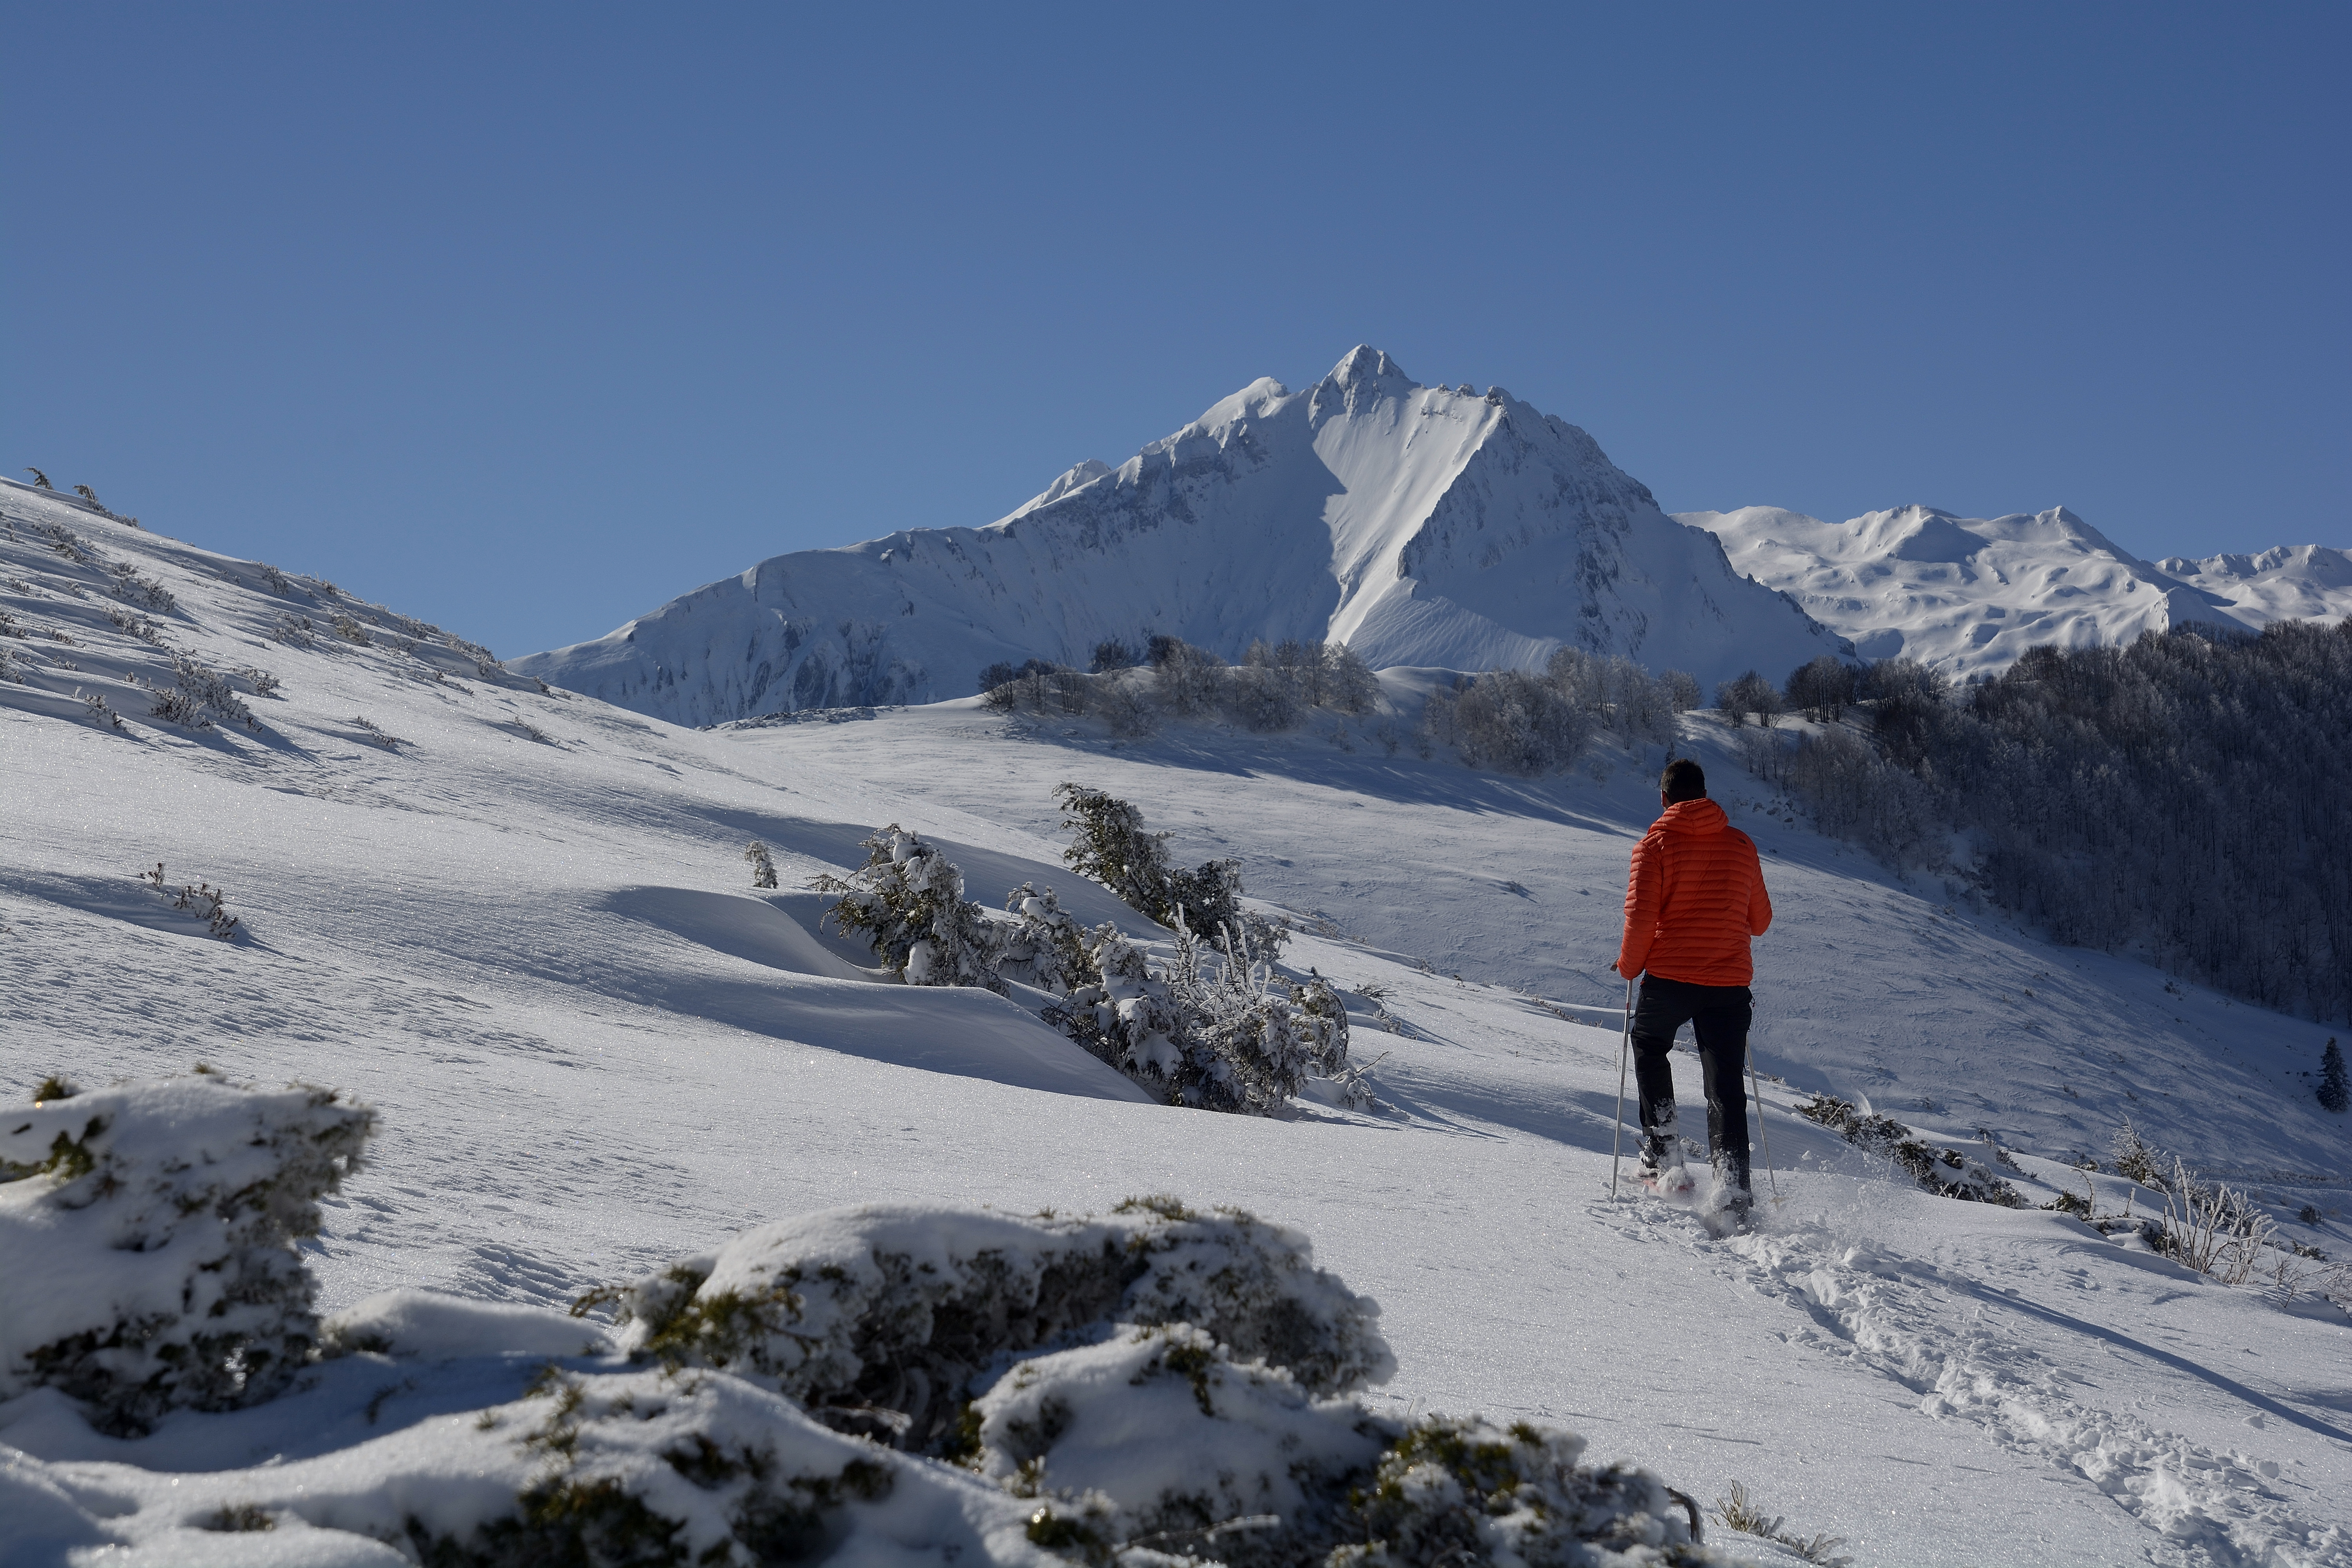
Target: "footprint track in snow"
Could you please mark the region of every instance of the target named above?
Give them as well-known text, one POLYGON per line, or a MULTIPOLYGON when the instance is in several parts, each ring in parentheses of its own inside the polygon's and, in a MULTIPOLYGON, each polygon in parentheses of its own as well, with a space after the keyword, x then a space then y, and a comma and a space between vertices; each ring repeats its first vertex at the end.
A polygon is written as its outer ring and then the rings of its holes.
POLYGON ((2313 1568, 2352 1562, 2352 1538, 2336 1526, 2313 1523, 2268 1484, 2279 1474, 2276 1464, 2215 1451, 2122 1413, 2089 1405, 2066 1392, 2072 1379, 2011 1332, 1980 1293, 1945 1283, 1935 1267, 1849 1242, 1816 1222, 1710 1242, 1693 1226, 1686 1239, 1717 1255, 1718 1271, 1801 1311, 1811 1326, 1791 1337, 1828 1354, 1851 1358, 1915 1394, 1923 1415, 1968 1421, 2001 1447, 2036 1457, 2085 1479, 2156 1538, 2142 1542, 2147 1562, 2184 1568, 2313 1568))

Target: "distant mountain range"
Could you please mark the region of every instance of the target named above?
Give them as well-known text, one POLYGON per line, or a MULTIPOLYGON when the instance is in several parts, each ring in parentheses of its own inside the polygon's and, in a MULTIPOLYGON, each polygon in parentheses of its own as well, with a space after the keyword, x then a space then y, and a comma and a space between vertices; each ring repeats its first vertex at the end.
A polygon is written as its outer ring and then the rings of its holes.
POLYGON ((984 527, 910 530, 842 549, 793 552, 683 595, 596 640, 515 660, 515 668, 638 711, 693 725, 812 707, 924 701, 971 694, 982 666, 1036 658, 1085 666, 1097 643, 1169 634, 1235 659, 1257 638, 1343 640, 1374 667, 1537 667, 1562 645, 1690 671, 1710 685, 1752 666, 1778 674, 1822 653, 1851 657, 1852 647, 1780 594, 1737 573, 1712 534, 1677 523, 1583 431, 1493 388, 1422 386, 1377 350, 1360 346, 1304 392, 1261 378, 1117 467, 1082 462, 1015 512, 984 527))
POLYGON ((1374 667, 1533 668, 1563 645, 1692 672, 1707 687, 1752 667, 1776 678, 1813 657, 1915 658, 1957 676, 2004 667, 2034 643, 2110 644, 2191 621, 2254 628, 2284 616, 2340 617, 2352 609, 2352 563, 2342 551, 2309 545, 2196 561, 2139 561, 2064 509, 1979 521, 1914 505, 1836 524, 1767 506, 1670 516, 1583 431, 1493 388, 1422 386, 1377 349, 1359 346, 1304 392, 1261 378, 1117 467, 1091 459, 1073 467, 1022 508, 986 526, 908 530, 844 548, 793 552, 677 597, 598 639, 513 660, 515 668, 641 712, 695 726, 812 708, 934 700, 973 693, 982 667, 1035 658, 1084 667, 1105 640, 1138 648, 1162 632, 1236 659, 1255 639, 1344 640, 1374 667))
POLYGON ((2252 630, 2282 618, 2339 619, 2352 610, 2352 559, 2343 551, 2310 544, 2194 561, 2176 557, 2152 563, 2132 556, 2065 508, 1984 521, 1915 506, 1870 513, 1840 524, 1768 506, 1676 514, 1678 521, 1714 532, 1737 569, 1789 595, 1870 658, 1909 657, 1958 677, 2002 668, 2037 643, 2078 647, 2126 643, 2144 632, 2198 623, 2252 630))

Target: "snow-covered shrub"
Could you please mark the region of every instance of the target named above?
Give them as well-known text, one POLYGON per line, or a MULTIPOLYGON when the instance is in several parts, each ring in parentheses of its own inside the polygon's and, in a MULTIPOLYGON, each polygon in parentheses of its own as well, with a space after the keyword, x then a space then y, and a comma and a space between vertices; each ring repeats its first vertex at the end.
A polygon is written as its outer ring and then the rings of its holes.
POLYGON ((173 889, 167 882, 163 865, 160 862, 138 877, 139 881, 173 899, 173 909, 187 911, 205 921, 211 935, 225 941, 233 940, 241 924, 239 918, 228 914, 225 905, 226 889, 215 889, 206 881, 173 889))
MULTIPOLYGON (((673 1379, 659 1373, 577 1374, 551 1364, 524 1400, 484 1412, 476 1429, 456 1440, 488 1448, 472 1471, 518 1485, 511 1505, 458 1530, 425 1514, 481 1510, 436 1506, 432 1488, 387 1488, 410 1504, 402 1532, 417 1559, 439 1568, 509 1568, 515 1564, 708 1565, 718 1568, 814 1561, 828 1556, 865 1525, 890 1536, 882 1512, 904 1479, 935 1494, 947 1490, 905 1460, 824 1429, 780 1399, 732 1378, 673 1379)), ((936 1495, 914 1505, 920 1515, 954 1519, 953 1500, 936 1495)))
POLYGON ((1089 955, 1089 933, 1060 905, 1055 889, 1024 883, 1007 896, 1006 909, 1015 916, 1012 930, 1000 935, 996 956, 997 970, 1038 988, 1064 994, 1099 977, 1089 955))
POLYGON ((622 1327, 624 1348, 640 1361, 719 1369, 776 1392, 845 1426, 889 1433, 900 1448, 969 1454, 978 1435, 964 1407, 1020 1357, 1097 1342, 1111 1325, 1192 1324, 1241 1358, 1278 1364, 1307 1393, 1329 1396, 1385 1380, 1395 1363, 1376 1326, 1379 1307, 1315 1265, 1306 1237, 1234 1209, 1200 1214, 1169 1199, 1129 1201, 1106 1216, 1017 1218, 991 1212, 872 1205, 821 1213, 743 1232, 716 1252, 689 1258, 628 1285, 588 1293, 574 1312, 612 1305, 622 1327))
POLYGON ((257 563, 257 570, 265 584, 270 593, 279 597, 292 597, 296 591, 295 584, 282 571, 268 563, 257 563))
POLYGON ((1845 1539, 1818 1532, 1808 1538, 1786 1531, 1784 1517, 1766 1513, 1740 1482, 1734 1480, 1728 1499, 1719 1499, 1709 1511, 1729 1529, 1775 1542, 1788 1549, 1801 1561, 1826 1568, 1851 1568, 1853 1559, 1836 1552, 1845 1539))
POLYGON ((1091 710, 1103 719, 1113 735, 1125 739, 1139 738, 1152 733, 1158 727, 1158 712, 1143 685, 1137 681, 1114 676, 1095 682, 1091 698, 1091 710))
POLYGON ((748 843, 742 857, 751 866, 752 884, 757 889, 775 889, 778 885, 778 877, 771 851, 763 842, 754 839, 748 843))
POLYGON ((1154 672, 1152 692, 1160 708, 1178 716, 1192 717, 1213 713, 1225 702, 1231 677, 1223 660, 1213 652, 1193 647, 1173 637, 1153 637, 1150 655, 1154 672))
POLYGON ((1415 1568, 1442 1563, 1505 1563, 1531 1568, 1634 1568, 1638 1564, 1717 1564, 1736 1561, 1696 1544, 1696 1509, 1648 1470, 1613 1466, 1598 1469, 1579 1468, 1584 1440, 1570 1433, 1518 1423, 1505 1428, 1474 1416, 1468 1419, 1433 1418, 1416 1425, 1379 1460, 1372 1485, 1357 1496, 1328 1568, 1415 1568))
POLYGON ((2344 1114, 2352 1105, 2352 1085, 2348 1085, 2346 1061, 2336 1039, 2330 1036, 2323 1051, 2321 1079, 2315 1096, 2323 1108, 2334 1113, 2344 1114))
POLYGON ((85 1403, 101 1430, 137 1433, 170 1408, 225 1409, 259 1402, 284 1389, 309 1355, 319 1335, 312 1285, 294 1244, 320 1228, 319 1200, 357 1167, 376 1113, 336 1092, 305 1086, 266 1091, 203 1073, 91 1090, 9 1111, 0 1132, 0 1399, 47 1385, 85 1403))
POLYGON ((1086 954, 1091 979, 1075 989, 1053 1018, 1091 1052, 1174 1104, 1251 1114, 1270 1114, 1300 1091, 1310 1072, 1339 1079, 1349 1072, 1345 1005, 1319 977, 1298 983, 1279 976, 1229 934, 1222 963, 1204 963, 1204 946, 1187 931, 1179 929, 1175 956, 1155 973, 1142 948, 1106 924, 1088 936, 1086 954))
POLYGON ((257 718, 228 679, 183 652, 173 652, 174 686, 156 691, 152 707, 154 717, 194 730, 209 729, 216 718, 256 731, 260 727, 257 718))
POLYGON ((2000 1175, 1953 1148, 1934 1148, 1916 1136, 1911 1128, 1885 1116, 1861 1111, 1849 1101, 1817 1093, 1811 1100, 1795 1108, 1798 1113, 1840 1134, 1855 1146, 1886 1158, 1906 1171, 1922 1188, 1935 1194, 2015 1208, 2024 1206, 2023 1197, 2000 1175))
POLYGON ((1052 792, 1062 804, 1061 827, 1074 835, 1062 858, 1079 874, 1108 889, 1130 907, 1165 926, 1182 925, 1197 935, 1213 938, 1228 926, 1244 932, 1255 948, 1272 956, 1288 934, 1238 905, 1243 888, 1237 861, 1215 858, 1188 871, 1174 868, 1166 854, 1167 833, 1146 831, 1141 812, 1132 805, 1088 786, 1065 781, 1052 792))
POLYGON ((379 724, 363 715, 356 715, 353 721, 362 730, 369 742, 390 752, 397 752, 400 747, 410 742, 387 731, 379 724))
MULTIPOLYGON (((369 647, 373 640, 368 629, 348 613, 339 613, 333 620, 331 629, 335 637, 356 647, 369 647)), ((331 585, 321 584, 333 592, 331 585)))
POLYGON ((1095 645, 1089 667, 1089 672, 1098 674, 1133 668, 1140 662, 1139 657, 1124 643, 1116 639, 1107 639, 1095 645))
MULTIPOLYGON (((102 693, 85 692, 77 688, 75 695, 84 704, 86 715, 92 722, 108 726, 117 731, 125 729, 120 715, 112 710, 102 693)), ((0 674, 5 674, 5 660, 0 660, 0 674)))
POLYGON ((869 859, 846 879, 822 873, 812 885, 838 898, 824 915, 841 931, 865 935, 892 972, 912 984, 980 986, 1001 992, 1003 986, 994 969, 994 940, 979 905, 964 900, 961 871, 936 848, 892 823, 861 843, 869 859))
MULTIPOLYGON (((1286 670, 1277 670, 1259 663, 1247 663, 1229 672, 1225 684, 1225 701, 1246 728, 1264 734, 1297 728, 1307 707, 1298 699, 1298 691, 1286 670)), ((1250 650, 1254 655, 1266 645, 1262 642, 1250 650)))
POLYGON ((1040 1355, 1016 1366, 971 1405, 978 1450, 969 1466, 1018 1496, 1050 1500, 1036 1534, 1063 1537, 1071 1544, 1141 1546, 1183 1559, 1199 1551, 1234 1568, 1316 1562, 1340 1538, 1351 1493, 1371 1483, 1374 1465, 1402 1431, 1347 1395, 1318 1398, 1280 1365, 1236 1359, 1214 1336, 1187 1323, 1120 1327, 1100 1343, 1040 1355))
POLYGON ((1521 671, 1497 669, 1432 693, 1424 704, 1422 721, 1424 731, 1436 742, 1453 747, 1465 764, 1530 777, 1557 772, 1570 766, 1588 742, 1593 730, 1591 716, 1543 680, 1521 671))
POLYGON ((108 605, 105 609, 106 617, 117 629, 159 648, 163 646, 163 627, 152 618, 132 610, 108 605))
POLYGON ((289 647, 306 649, 314 646, 315 624, 306 616, 280 613, 273 623, 268 635, 275 640, 289 647))
POLYGON ((139 604, 151 610, 168 611, 175 607, 176 599, 159 581, 140 574, 133 564, 127 561, 117 560, 107 563, 106 569, 111 579, 110 591, 125 602, 139 604))
POLYGON ((2172 1171, 2162 1185, 2167 1197, 2161 1232, 2153 1241, 2156 1250, 2229 1286, 2242 1284, 2256 1273, 2265 1249, 2273 1247, 2274 1221, 2247 1193, 2198 1179, 2176 1155, 2172 1171))
POLYGON ((2111 1156, 2116 1173, 2141 1185, 2164 1190, 2167 1184, 2162 1155, 2146 1141, 2126 1116, 2111 1142, 2111 1156))
POLYGON ((280 689, 281 681, 272 673, 256 667, 242 667, 236 673, 236 678, 245 680, 255 694, 265 698, 276 696, 280 689))
POLYGON ((1677 669, 1667 669, 1658 679, 1671 712, 1677 714, 1698 708, 1701 699, 1701 689, 1696 678, 1688 672, 1677 669))

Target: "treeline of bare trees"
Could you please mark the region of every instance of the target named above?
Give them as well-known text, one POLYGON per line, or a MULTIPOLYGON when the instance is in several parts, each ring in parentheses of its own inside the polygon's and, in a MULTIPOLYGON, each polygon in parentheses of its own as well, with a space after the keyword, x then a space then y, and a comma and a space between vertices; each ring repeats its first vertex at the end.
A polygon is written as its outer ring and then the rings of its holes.
POLYGON ((2070 944, 2144 951, 2156 963, 2264 1005, 2325 1018, 2352 1017, 2352 621, 2335 628, 2289 621, 2253 636, 2187 626, 2117 647, 2032 649, 2000 677, 1953 690, 1919 665, 1892 660, 1863 673, 1853 699, 1864 704, 1874 745, 1849 728, 1801 738, 1793 747, 1750 743, 1751 763, 1808 802, 1825 830, 1856 840, 1892 864, 1936 862, 1954 828, 1973 836, 1973 877, 1982 894, 2070 944))

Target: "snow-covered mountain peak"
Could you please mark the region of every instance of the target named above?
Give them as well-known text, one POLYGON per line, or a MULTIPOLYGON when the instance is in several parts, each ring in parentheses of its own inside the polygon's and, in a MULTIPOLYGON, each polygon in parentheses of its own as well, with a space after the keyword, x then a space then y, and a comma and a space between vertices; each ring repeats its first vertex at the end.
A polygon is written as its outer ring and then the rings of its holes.
POLYGON ((1103 641, 1135 647, 1163 632, 1234 658, 1256 638, 1344 639, 1370 663, 1476 669, 1538 665, 1563 644, 1690 670, 1706 681, 1853 650, 1779 595, 1739 577, 1710 536, 1676 526, 1584 431, 1492 390, 1423 388, 1381 351, 1363 345, 1304 393, 1260 377, 1119 465, 1079 464, 1025 506, 987 528, 914 529, 861 545, 781 556, 677 600, 600 639, 520 661, 543 678, 680 722, 707 723, 777 710, 964 696, 982 666, 1037 657, 1082 666, 1103 641))
POLYGON ((999 521, 1007 522, 1034 511, 1093 481, 1115 472, 1110 466, 1097 459, 1087 458, 1060 475, 1044 490, 999 521))
POLYGON ((2341 586, 2328 585, 2343 553, 2312 547, 2195 563, 2177 559, 2159 565, 2137 558, 2066 507, 1988 519, 1966 518, 1926 505, 1872 511, 1841 524, 1769 506, 1677 514, 1682 521, 1717 534, 1736 568, 1789 595, 1870 658, 1909 657, 1958 676, 2000 669, 2037 643, 2074 647, 2128 642, 2143 632, 2198 622, 2246 630, 2288 616, 2337 617, 2352 608, 2352 563, 2343 563, 2341 586))

